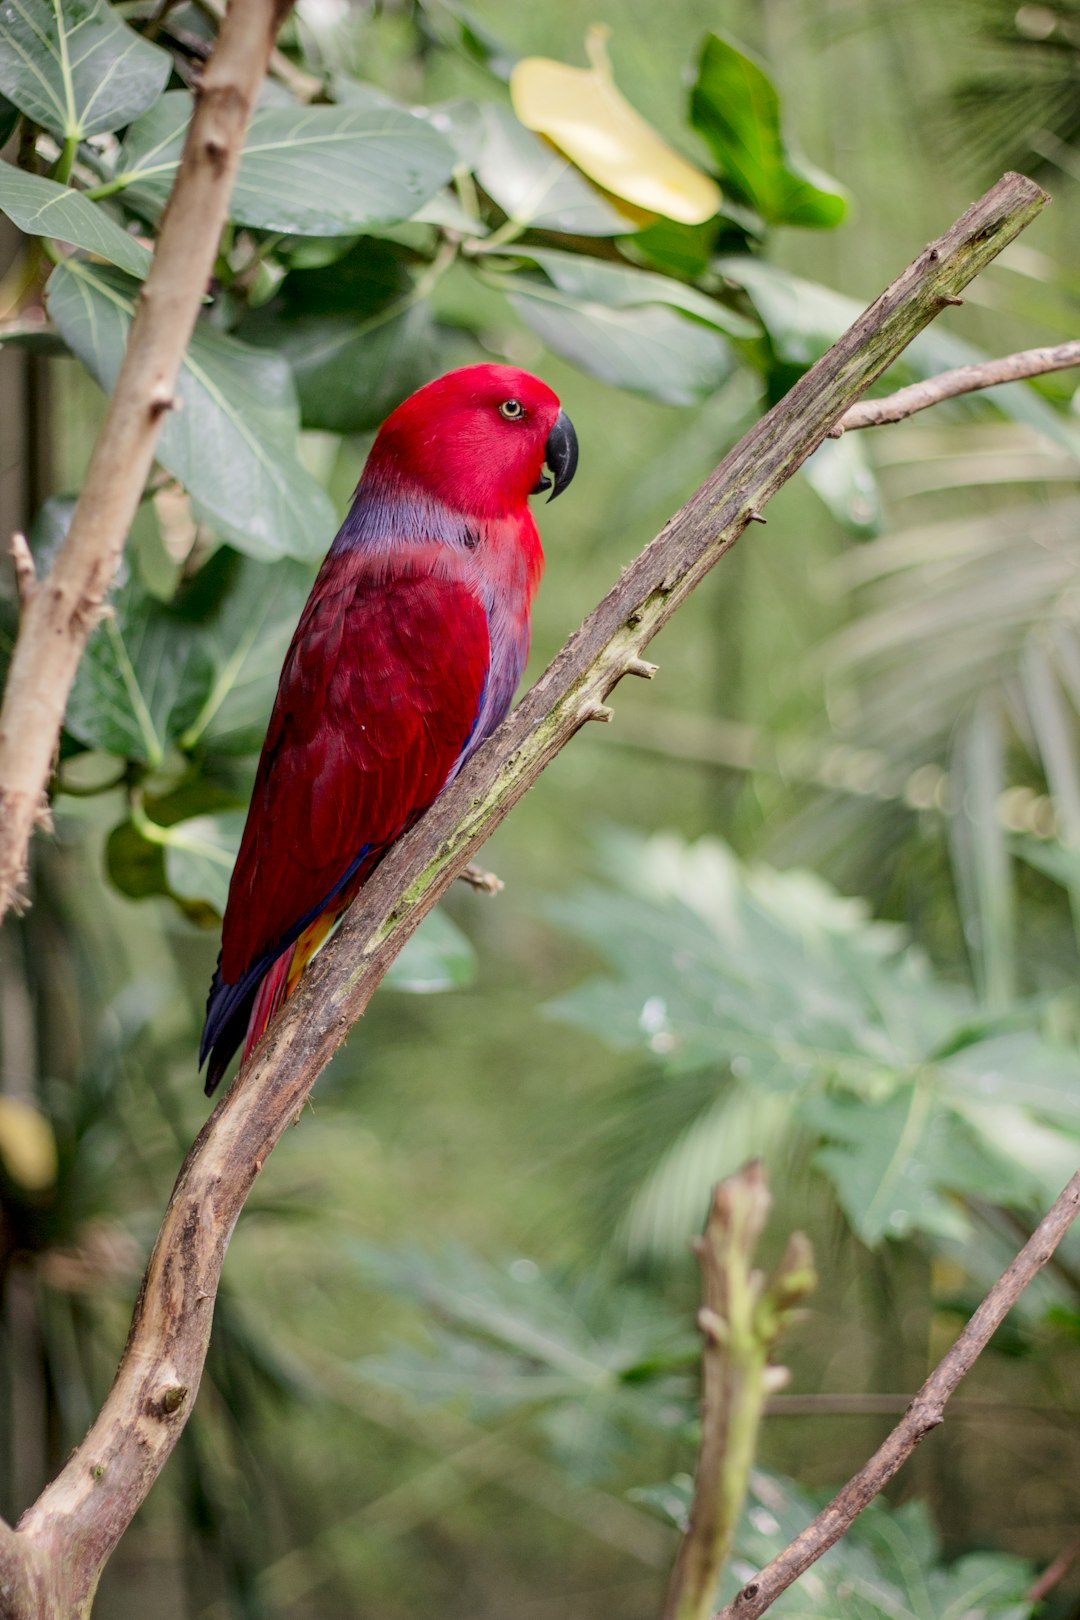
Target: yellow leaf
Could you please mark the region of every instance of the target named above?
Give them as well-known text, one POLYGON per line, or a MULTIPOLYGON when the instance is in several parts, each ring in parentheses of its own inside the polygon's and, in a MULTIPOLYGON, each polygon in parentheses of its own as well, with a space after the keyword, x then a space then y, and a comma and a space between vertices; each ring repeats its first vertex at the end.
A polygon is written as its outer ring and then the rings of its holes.
POLYGON ((521 123, 550 140, 587 176, 615 196, 648 211, 687 224, 700 224, 719 212, 721 192, 712 179, 669 146, 623 96, 614 82, 604 46, 608 30, 598 25, 588 31, 586 47, 592 66, 585 70, 542 57, 523 58, 515 65, 509 84, 514 110, 521 123))
POLYGON ((57 1172, 57 1150, 51 1126, 39 1110, 29 1103, 9 1097, 0 1097, 0 1161, 11 1180, 27 1192, 41 1192, 53 1185, 57 1172))

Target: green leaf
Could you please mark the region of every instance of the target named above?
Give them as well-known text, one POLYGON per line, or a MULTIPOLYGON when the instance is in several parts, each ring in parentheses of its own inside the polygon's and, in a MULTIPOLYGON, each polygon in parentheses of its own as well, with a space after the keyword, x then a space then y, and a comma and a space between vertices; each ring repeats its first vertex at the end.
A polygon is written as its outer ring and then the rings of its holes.
POLYGON ((1069 892, 1080 889, 1080 849, 1052 840, 1039 839, 1032 836, 1016 836, 1009 841, 1010 850, 1034 869, 1051 878, 1069 892))
MULTIPOLYGON (((749 1135, 781 1154, 797 1131, 817 1144, 816 1166, 827 1176, 854 1230, 869 1245, 924 1229, 943 1241, 966 1235, 969 1222, 957 1199, 970 1196, 1028 1209, 1076 1155, 1080 1136, 1073 1099, 1080 1084, 1080 1053, 1048 1045, 1032 1027, 987 1035, 969 991, 935 978, 895 929, 868 920, 859 903, 844 900, 811 874, 742 867, 722 846, 707 840, 690 847, 671 837, 641 842, 610 831, 604 845, 627 893, 591 889, 561 900, 552 909, 557 919, 608 957, 615 971, 560 998, 549 1009, 613 1045, 636 1051, 662 1079, 667 1109, 653 1108, 652 1169, 633 1208, 628 1234, 636 1250, 666 1248, 696 1228, 717 1168, 749 1135), (689 1086, 690 1115, 671 1091, 689 1086)), ((1036 1015, 1018 1007, 1008 1012, 1015 1025, 1036 1015)))
POLYGON ((850 533, 862 538, 879 534, 882 526, 882 507, 879 487, 861 433, 846 434, 838 440, 826 439, 803 465, 802 474, 834 518, 850 533))
POLYGON ((433 993, 466 987, 474 980, 476 968, 475 952, 470 941, 442 909, 437 908, 428 915, 389 968, 384 980, 385 986, 414 993, 433 993))
POLYGON ((905 1238, 919 1230, 941 1238, 964 1239, 970 1234, 970 1221, 954 1195, 967 1195, 995 1203, 1024 1203, 1038 1193, 1031 1180, 980 1139, 973 1127, 944 1105, 940 1088, 929 1077, 900 1087, 888 1100, 877 1105, 849 1095, 810 1098, 799 1108, 800 1118, 825 1140, 814 1161, 828 1176, 855 1232, 871 1247, 885 1238, 905 1238))
POLYGON ((271 349, 288 360, 295 378, 304 426, 347 434, 378 426, 388 413, 437 369, 437 349, 429 304, 417 300, 414 283, 393 243, 367 237, 331 266, 290 272, 273 300, 247 318, 239 332, 245 341, 271 349))
MULTIPOLYGON (((244 552, 263 558, 289 556, 312 558, 324 550, 335 528, 334 511, 327 496, 296 457, 297 408, 291 376, 284 360, 250 348, 202 323, 196 327, 177 384, 179 407, 167 413, 159 443, 158 460, 186 485, 196 515, 244 552)), ((137 292, 135 283, 110 270, 69 259, 55 269, 45 291, 50 315, 67 342, 105 389, 112 389, 119 371, 137 292)))
POLYGON ((507 82, 518 57, 516 53, 482 24, 464 7, 443 0, 437 11, 422 13, 425 26, 436 25, 442 42, 456 46, 471 60, 488 71, 497 79, 507 82))
POLYGON ((813 874, 743 867, 720 842, 705 839, 691 846, 665 836, 643 843, 627 838, 613 844, 637 876, 633 893, 586 889, 550 907, 556 920, 603 951, 615 966, 617 976, 588 984, 554 1001, 550 1010, 618 1045, 656 1056, 675 1071, 731 1065, 741 1083, 767 1091, 799 1091, 815 1078, 873 1098, 890 1089, 893 1078, 925 1060, 972 1011, 971 997, 957 987, 937 985, 894 927, 869 921, 860 903, 844 900, 813 874))
POLYGON ((0 90, 22 111, 61 140, 79 140, 124 126, 144 112, 158 99, 172 69, 169 54, 146 41, 129 28, 105 0, 0 0, 0 90))
MULTIPOLYGON (((135 578, 130 576, 113 595, 112 610, 94 630, 73 685, 65 718, 65 727, 80 743, 153 767, 162 761, 167 750, 194 717, 199 682, 193 681, 191 630, 147 594, 135 578)), ((209 677, 203 669, 203 685, 209 677)))
MULTIPOLYGON (((150 593, 133 570, 113 597, 111 615, 95 628, 75 680, 65 724, 69 732, 86 745, 154 766, 174 747, 231 755, 257 753, 265 733, 282 661, 310 586, 311 570, 291 561, 264 565, 221 548, 172 602, 166 604, 150 593)), ((68 521, 72 503, 48 502, 41 521, 68 521)))
POLYGON ((282 664, 312 584, 311 568, 287 559, 270 566, 219 550, 198 577, 217 575, 211 586, 219 602, 208 614, 196 616, 190 626, 196 656, 198 707, 176 740, 182 748, 227 755, 253 754, 261 750, 282 664))
MULTIPOLYGON (((559 153, 519 123, 508 109, 485 102, 478 107, 480 122, 475 134, 469 131, 467 151, 477 144, 476 175, 482 187, 512 221, 524 228, 541 229, 566 234, 593 236, 621 235, 636 230, 636 220, 620 212, 559 153)), ((452 108, 440 109, 444 117, 450 117, 452 108)), ((477 115, 471 103, 468 110, 471 119, 477 115)))
POLYGON ((556 352, 609 383, 642 392, 670 404, 695 404, 713 393, 738 365, 728 336, 751 337, 756 329, 745 318, 689 287, 665 277, 550 250, 529 250, 529 255, 544 273, 545 281, 522 273, 498 280, 518 314, 556 352))
POLYGON ((1006 834, 998 810, 1006 784, 1005 746, 1000 715, 994 701, 984 695, 958 725, 950 759, 954 789, 950 815, 950 844, 966 940, 982 998, 989 1006, 1002 1007, 1015 995, 1017 974, 1015 903, 1006 834))
POLYGON ((703 135, 712 150, 724 188, 771 224, 831 227, 841 223, 848 210, 848 195, 838 183, 795 156, 783 136, 777 91, 757 60, 715 32, 706 36, 691 97, 691 123, 703 135))
POLYGON ((155 831, 154 840, 163 844, 166 881, 172 894, 182 901, 196 901, 204 903, 220 916, 224 913, 231 875, 247 815, 245 810, 229 810, 217 814, 195 817, 155 831))
POLYGON ((0 166, 0 208, 20 230, 28 234, 51 237, 74 245, 105 259, 136 277, 144 278, 153 259, 150 250, 137 241, 86 195, 42 177, 31 174, 3 162, 0 166))
POLYGON ((480 1422, 511 1415, 538 1417, 545 1439, 566 1471, 579 1480, 605 1472, 627 1435, 643 1428, 668 1430, 682 1421, 691 1394, 689 1383, 670 1376, 671 1363, 685 1364, 682 1338, 651 1300, 591 1278, 548 1276, 525 1257, 501 1266, 485 1262, 458 1248, 430 1256, 417 1249, 352 1244, 349 1251, 366 1277, 417 1306, 426 1316, 430 1344, 418 1348, 397 1345, 358 1364, 357 1372, 369 1381, 406 1393, 420 1404, 452 1400, 480 1422))
MULTIPOLYGON (((316 236, 351 235, 375 223, 394 223, 410 218, 449 178, 454 162, 454 151, 429 122, 401 108, 367 102, 348 106, 263 107, 256 110, 250 124, 230 205, 230 216, 238 223, 272 231, 316 236)), ((170 92, 129 131, 120 153, 114 186, 124 185, 132 202, 148 208, 155 216, 167 199, 179 160, 193 102, 187 91, 170 92)))
POLYGON ((692 287, 671 277, 552 249, 529 248, 526 255, 541 268, 551 283, 570 296, 585 301, 594 300, 610 308, 638 308, 653 304, 662 304, 681 311, 710 327, 736 338, 753 339, 761 334, 756 322, 692 287))

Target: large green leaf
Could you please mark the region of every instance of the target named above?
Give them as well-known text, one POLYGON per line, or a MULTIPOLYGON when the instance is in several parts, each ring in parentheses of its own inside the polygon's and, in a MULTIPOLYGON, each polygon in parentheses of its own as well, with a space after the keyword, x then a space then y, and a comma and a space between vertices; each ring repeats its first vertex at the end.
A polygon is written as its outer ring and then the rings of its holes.
POLYGON ((656 1310, 655 1301, 592 1279, 544 1275, 532 1261, 520 1258, 504 1266, 487 1263, 458 1248, 430 1256, 415 1248, 388 1248, 364 1243, 349 1246, 364 1276, 423 1311, 431 1342, 421 1347, 394 1344, 384 1354, 361 1361, 356 1371, 367 1380, 406 1393, 422 1405, 452 1400, 479 1421, 534 1414, 562 1466, 578 1480, 604 1472, 628 1433, 647 1428, 670 1429, 682 1420, 692 1398, 690 1382, 670 1375, 673 1361, 680 1371, 690 1358, 680 1327, 656 1310))
POLYGON ((209 681, 209 670, 194 644, 189 626, 147 595, 136 578, 130 575, 114 595, 111 611, 94 630, 73 685, 65 720, 65 729, 83 745, 155 767, 197 713, 200 689, 209 681))
POLYGON ((964 1208, 952 1195, 970 1196, 992 1203, 1026 1204, 1038 1196, 1038 1186, 1003 1155, 982 1140, 971 1124, 943 1103, 942 1089, 932 1075, 902 1085, 886 1102, 870 1103, 848 1094, 808 1098, 799 1117, 824 1140, 815 1161, 833 1183, 839 1201, 852 1226, 867 1243, 875 1246, 884 1238, 906 1238, 917 1230, 962 1242, 971 1232, 964 1208))
MULTIPOLYGON (((85 745, 154 766, 172 748, 229 755, 257 753, 262 744, 282 661, 311 584, 311 569, 289 560, 267 565, 221 548, 171 603, 164 603, 148 591, 133 570, 115 595, 110 616, 95 628, 75 680, 66 721, 67 730, 85 745)), ((43 515, 56 508, 61 519, 69 518, 71 503, 48 502, 43 515)))
MULTIPOLYGON (((558 902, 555 916, 611 959, 616 973, 563 996, 551 1009, 606 1041, 633 1050, 668 1072, 667 1086, 709 1070, 717 1077, 699 1125, 656 1143, 658 1184, 679 1171, 685 1216, 702 1209, 718 1162, 704 1150, 727 1118, 745 1118, 760 1140, 743 1142, 748 1152, 778 1141, 775 1099, 786 1098, 787 1141, 797 1132, 818 1144, 817 1160, 856 1232, 869 1244, 922 1229, 943 1240, 969 1231, 963 1200, 971 1197, 1029 1208, 1057 1179, 1062 1158, 1075 1158, 1080 1135, 1072 1100, 1080 1083, 1080 1053, 1043 1043, 1030 1013, 1014 1012, 1019 1028, 1007 1036, 982 1032, 971 992, 933 977, 895 929, 875 923, 811 875, 742 868, 722 846, 707 841, 688 847, 666 838, 643 844, 609 840, 629 892, 590 890, 558 902), (750 1109, 737 1101, 743 1093, 767 1104, 750 1109)), ((643 1212, 655 1205, 650 1176, 639 1199, 643 1212)))
POLYGON ((311 568, 287 559, 271 565, 218 552, 203 572, 218 575, 221 582, 213 608, 208 613, 188 612, 187 619, 197 654, 198 707, 175 739, 182 748, 229 755, 253 754, 261 749, 281 667, 312 583, 311 568))
POLYGON ((652 304, 662 304, 678 310, 731 337, 751 339, 761 334, 757 323, 694 287, 670 277, 553 249, 529 248, 528 257, 542 269, 550 282, 568 295, 584 301, 597 301, 609 308, 637 308, 652 304))
MULTIPOLYGON (((230 206, 231 217, 239 223, 274 231, 316 236, 351 235, 372 224, 405 221, 448 180, 454 163, 454 150, 429 123, 403 109, 365 102, 361 105, 257 108, 249 127, 230 206)), ((120 153, 114 185, 123 184, 132 200, 156 214, 168 198, 193 104, 187 91, 168 93, 129 132, 120 153)))
POLYGON ((836 182, 794 155, 783 136, 777 91, 758 61, 716 32, 706 36, 691 97, 691 121, 706 139, 713 153, 725 189, 771 224, 835 226, 845 217, 848 204, 847 192, 836 182))
MULTIPOLYGON (((286 555, 311 558, 324 550, 334 530, 334 513, 327 495, 296 458, 298 415, 291 376, 285 360, 250 348, 200 322, 192 338, 177 384, 179 407, 166 415, 158 450, 158 459, 186 485, 196 514, 243 551, 266 559, 286 555)), ((106 390, 113 387, 120 367, 137 291, 136 284, 112 271, 70 259, 55 269, 45 291, 50 314, 69 345, 106 390)))
POLYGON ((52 237, 89 251, 137 277, 145 277, 152 259, 151 252, 117 224, 104 210, 81 193, 40 176, 30 174, 3 162, 0 166, 0 208, 20 230, 28 234, 52 237))
MULTIPOLYGON (((246 818, 244 810, 230 810, 196 817, 155 830, 153 841, 160 841, 163 846, 166 882, 171 893, 182 901, 203 903, 220 916, 224 913, 232 870, 246 818)), ((145 834, 149 823, 143 822, 139 828, 145 834)))
POLYGON ((635 230, 637 221, 622 213, 553 148, 518 122, 509 109, 487 103, 439 110, 467 163, 474 164, 481 186, 511 220, 522 227, 575 235, 596 236, 620 235, 635 230))
POLYGON ((240 330, 245 341, 270 348, 288 360, 296 382, 304 426, 345 434, 372 428, 437 369, 437 348, 428 303, 416 299, 415 285, 393 243, 367 237, 331 266, 293 271, 285 279, 274 299, 249 317, 240 330))
POLYGON ((0 90, 22 111, 61 140, 78 139, 120 128, 141 115, 156 101, 170 74, 169 54, 139 37, 104 0, 0 0, 0 90))
POLYGON ((522 273, 498 279, 520 316, 554 350, 605 381, 645 393, 670 404, 692 404, 710 396, 734 370, 738 359, 727 338, 755 336, 753 323, 694 289, 666 277, 551 250, 529 250, 529 256, 543 272, 545 280, 522 273))

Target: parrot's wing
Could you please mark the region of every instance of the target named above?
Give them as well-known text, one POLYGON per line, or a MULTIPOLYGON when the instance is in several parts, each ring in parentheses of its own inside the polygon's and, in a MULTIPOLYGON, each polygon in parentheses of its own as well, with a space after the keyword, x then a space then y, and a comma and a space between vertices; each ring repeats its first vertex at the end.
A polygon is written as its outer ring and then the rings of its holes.
POLYGON ((329 903, 356 871, 402 833, 440 791, 466 748, 480 712, 490 659, 488 620, 483 605, 466 583, 439 575, 420 555, 413 566, 378 570, 361 558, 345 555, 324 563, 286 658, 230 890, 223 931, 221 978, 233 983, 286 948, 329 903))

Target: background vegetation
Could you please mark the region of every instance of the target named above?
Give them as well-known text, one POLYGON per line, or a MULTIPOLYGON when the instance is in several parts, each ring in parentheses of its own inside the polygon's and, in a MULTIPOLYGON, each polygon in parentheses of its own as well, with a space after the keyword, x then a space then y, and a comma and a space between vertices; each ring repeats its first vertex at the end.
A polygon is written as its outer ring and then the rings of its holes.
MULTIPOLYGON (((815 1238, 822 1286, 787 1352, 794 1380, 769 1419, 739 1557, 753 1564, 798 1526, 809 1497, 855 1468, 1076 1162, 1080 867, 1078 447, 1069 373, 826 446, 656 644, 657 682, 616 696, 616 724, 581 735, 489 846, 502 896, 453 895, 320 1084, 313 1109, 280 1149, 235 1238, 200 1406, 158 1488, 108 1570, 96 1613, 195 1617, 656 1615, 693 1454, 696 1278, 687 1247, 716 1176, 763 1152, 778 1196, 771 1243, 799 1224, 815 1238)), ((323 80, 351 158, 320 151, 320 185, 265 164, 304 134, 295 78, 269 84, 207 314, 138 524, 115 617, 98 630, 69 710, 53 843, 37 842, 31 911, 5 929, 0 958, 0 1192, 3 1277, 0 1510, 16 1514, 80 1435, 109 1383, 143 1261, 177 1164, 205 1112, 193 1058, 228 870, 276 670, 311 575, 384 411, 427 375, 473 357, 508 357, 548 376, 577 424, 584 458, 571 494, 542 519, 550 566, 535 621, 534 670, 735 437, 911 255, 1008 163, 1039 172, 1056 206, 909 354, 907 375, 1076 333, 1078 14, 1071 6, 805 4, 547 7, 341 6, 309 0, 283 40, 294 67, 323 80), (724 212, 703 228, 658 225, 564 170, 511 120, 505 72, 523 52, 582 62, 582 23, 607 20, 617 82, 656 128, 721 179, 724 212)), ((179 140, 207 11, 117 6, 150 46, 121 98, 54 88, 37 104, 15 73, 0 205, 18 228, 5 248, 0 368, 5 530, 30 521, 41 552, 63 531, 107 385, 179 140), (47 175, 99 197, 91 218, 41 191, 47 175), (59 239, 113 261, 58 254, 59 239)), ((927 1441, 891 1496, 782 1608, 823 1615, 1025 1615, 1033 1575, 1078 1537, 1080 1241, 1074 1241, 982 1361, 947 1428, 927 1441)), ((1065 1577, 1043 1612, 1076 1614, 1080 1583, 1065 1577)))

